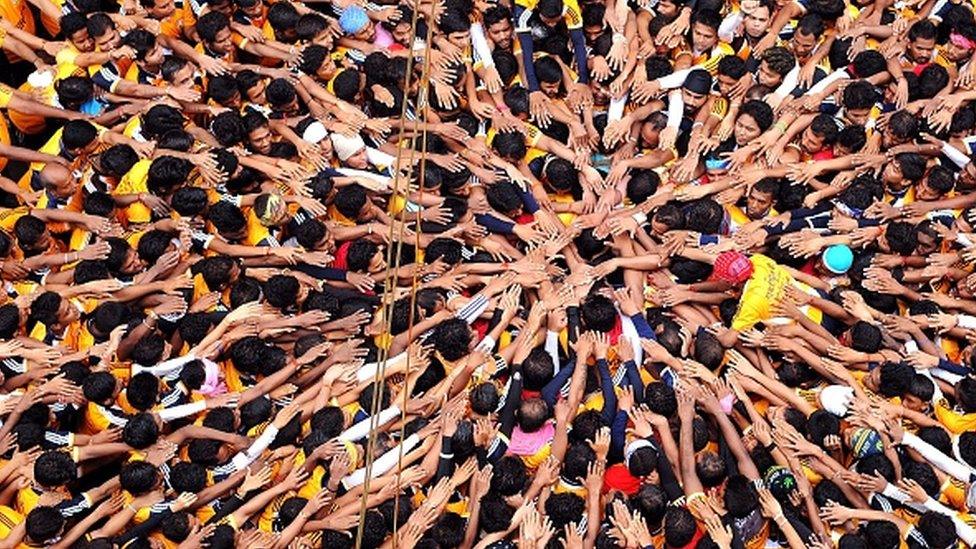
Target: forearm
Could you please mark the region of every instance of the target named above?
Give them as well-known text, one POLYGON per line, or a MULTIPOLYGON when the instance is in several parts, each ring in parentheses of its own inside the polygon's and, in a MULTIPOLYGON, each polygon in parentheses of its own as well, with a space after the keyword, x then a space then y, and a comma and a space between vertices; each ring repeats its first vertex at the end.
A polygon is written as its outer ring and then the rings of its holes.
POLYGON ((682 421, 679 433, 679 446, 681 451, 679 453, 680 469, 683 481, 683 487, 685 496, 687 497, 697 493, 701 493, 703 489, 697 474, 694 456, 694 451, 692 427, 689 421, 682 421))

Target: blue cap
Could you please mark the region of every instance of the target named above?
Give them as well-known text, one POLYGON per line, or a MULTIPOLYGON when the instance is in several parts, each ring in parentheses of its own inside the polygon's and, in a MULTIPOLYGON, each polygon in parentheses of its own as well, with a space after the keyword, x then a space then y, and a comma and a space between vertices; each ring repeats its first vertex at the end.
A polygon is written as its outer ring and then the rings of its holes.
POLYGON ((705 160, 705 167, 707 171, 712 171, 725 170, 729 168, 731 164, 731 160, 727 159, 712 157, 707 157, 705 160))
POLYGON ((369 21, 367 13, 362 7, 355 5, 349 5, 342 13, 339 19, 340 28, 347 34, 354 34, 366 27, 369 21))
POLYGON ((824 251, 822 258, 824 264, 828 270, 836 274, 843 274, 847 272, 851 266, 853 261, 853 254, 851 250, 847 245, 840 244, 831 246, 824 251))
POLYGON ((864 428, 857 428, 851 436, 851 444, 854 454, 857 459, 863 459, 870 456, 882 454, 884 451, 883 441, 878 433, 872 429, 864 428))

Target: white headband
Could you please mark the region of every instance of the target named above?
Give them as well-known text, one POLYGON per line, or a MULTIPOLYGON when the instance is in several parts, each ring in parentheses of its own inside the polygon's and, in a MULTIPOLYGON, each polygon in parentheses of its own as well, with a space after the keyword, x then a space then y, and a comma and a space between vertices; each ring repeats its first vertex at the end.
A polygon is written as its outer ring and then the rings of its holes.
POLYGON ((641 438, 633 441, 626 447, 624 454, 625 460, 625 464, 629 466, 629 462, 631 457, 633 453, 642 448, 646 447, 653 448, 651 442, 645 439, 641 438))

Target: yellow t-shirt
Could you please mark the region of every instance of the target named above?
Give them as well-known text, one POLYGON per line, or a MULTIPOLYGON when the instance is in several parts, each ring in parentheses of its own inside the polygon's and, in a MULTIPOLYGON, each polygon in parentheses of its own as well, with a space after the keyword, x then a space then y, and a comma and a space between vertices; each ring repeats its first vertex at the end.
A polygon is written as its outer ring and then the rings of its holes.
POLYGON ((0 108, 6 108, 14 94, 14 89, 9 86, 4 84, 0 84, 0 108))
POLYGON ((935 403, 935 414, 938 420, 953 434, 960 434, 967 431, 976 430, 976 413, 963 413, 957 412, 950 407, 944 398, 935 403))
MULTIPOLYGON (((146 159, 141 159, 121 179, 118 185, 113 192, 114 195, 121 195, 136 194, 148 192, 147 179, 148 181, 148 171, 152 161, 146 159)), ((129 223, 146 223, 151 221, 151 209, 138 201, 131 204, 122 211, 121 215, 126 218, 129 223)))
POLYGON ((750 257, 754 270, 753 274, 744 286, 737 311, 732 321, 732 329, 739 331, 747 330, 756 324, 773 317, 772 307, 783 295, 788 285, 796 282, 787 270, 771 259, 761 254, 756 254, 750 257))
POLYGON ((55 79, 59 80, 67 78, 71 76, 90 76, 87 70, 79 66, 76 61, 80 53, 74 46, 69 44, 58 52, 55 56, 57 74, 55 79))
POLYGON ((12 508, 7 506, 0 506, 0 539, 4 539, 9 536, 13 529, 24 520, 25 517, 12 508))

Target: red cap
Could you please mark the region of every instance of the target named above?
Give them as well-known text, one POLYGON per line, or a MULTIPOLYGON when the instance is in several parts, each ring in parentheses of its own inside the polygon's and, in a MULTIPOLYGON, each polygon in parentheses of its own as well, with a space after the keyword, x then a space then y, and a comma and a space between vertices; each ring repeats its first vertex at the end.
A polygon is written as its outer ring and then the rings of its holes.
POLYGON ((633 496, 639 491, 641 484, 641 480, 631 475, 626 465, 618 463, 606 469, 604 476, 603 494, 611 490, 619 490, 628 496, 633 496))
POLYGON ((754 267, 748 257, 740 252, 732 251, 727 251, 722 253, 716 258, 711 279, 724 281, 733 284, 741 284, 748 280, 754 271, 754 267))

